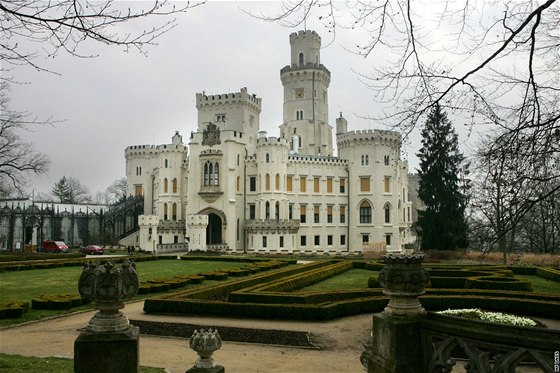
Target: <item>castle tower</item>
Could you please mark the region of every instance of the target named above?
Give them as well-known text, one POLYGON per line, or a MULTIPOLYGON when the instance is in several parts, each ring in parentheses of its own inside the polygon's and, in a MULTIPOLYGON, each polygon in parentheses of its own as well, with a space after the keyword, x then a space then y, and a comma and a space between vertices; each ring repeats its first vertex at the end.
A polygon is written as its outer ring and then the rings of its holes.
POLYGON ((291 146, 298 149, 298 153, 308 155, 333 156, 332 128, 328 123, 328 89, 330 82, 330 71, 320 64, 320 55, 321 39, 315 31, 300 31, 290 35, 291 55, 291 64, 281 69, 281 79, 284 89, 283 123, 280 127, 281 136, 287 139, 292 143, 294 139, 299 142, 298 146, 291 146))

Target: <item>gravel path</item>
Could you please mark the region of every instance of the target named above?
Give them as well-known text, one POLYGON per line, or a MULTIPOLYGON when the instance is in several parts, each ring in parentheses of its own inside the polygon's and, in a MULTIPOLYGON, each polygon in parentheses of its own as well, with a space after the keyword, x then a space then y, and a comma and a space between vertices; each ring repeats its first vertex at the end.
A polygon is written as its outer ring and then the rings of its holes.
MULTIPOLYGON (((371 325, 371 315, 360 315, 324 322, 279 321, 175 316, 145 314, 142 309, 143 301, 126 304, 124 312, 128 319, 199 325, 213 328, 230 327, 253 329, 268 329, 307 332, 313 345, 318 348, 302 348, 263 344, 245 343, 224 341, 222 348, 214 354, 217 363, 224 366, 228 373, 298 373, 363 372, 359 359, 363 349, 362 345, 369 337, 371 325)), ((53 356, 73 358, 73 347, 74 341, 93 315, 95 311, 91 311, 0 330, 0 353, 45 357, 53 356)), ((188 347, 188 334, 182 338, 171 338, 140 335, 140 365, 167 368, 170 373, 181 373, 193 366, 197 358, 196 353, 188 347)))

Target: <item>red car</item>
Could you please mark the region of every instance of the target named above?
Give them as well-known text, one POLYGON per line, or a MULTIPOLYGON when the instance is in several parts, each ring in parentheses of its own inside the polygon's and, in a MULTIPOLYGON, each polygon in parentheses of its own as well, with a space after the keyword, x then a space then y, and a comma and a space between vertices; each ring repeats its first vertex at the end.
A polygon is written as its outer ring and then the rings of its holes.
POLYGON ((85 254, 96 255, 102 255, 104 252, 104 248, 101 247, 96 245, 90 245, 83 247, 81 250, 81 252, 85 254))

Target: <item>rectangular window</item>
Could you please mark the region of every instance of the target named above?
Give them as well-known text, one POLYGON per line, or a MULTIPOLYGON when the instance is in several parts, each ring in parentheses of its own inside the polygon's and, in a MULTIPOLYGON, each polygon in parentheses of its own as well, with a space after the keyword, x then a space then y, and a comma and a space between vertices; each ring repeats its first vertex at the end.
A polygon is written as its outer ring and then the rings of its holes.
POLYGON ((333 193, 333 179, 332 177, 328 177, 327 180, 327 193, 333 193))
POLYGON ((263 236, 262 238, 263 248, 266 248, 267 246, 267 236, 263 236))
POLYGON ((332 235, 328 235, 327 238, 327 244, 328 246, 332 246, 333 244, 333 237, 332 235))
POLYGON ((305 247, 307 245, 306 241, 306 237, 307 236, 303 235, 301 236, 300 237, 300 245, 301 247, 305 247))
POLYGON ((176 235, 174 235, 174 242, 176 245, 179 241, 179 237, 176 235))
POLYGON ((142 196, 143 194, 143 190, 142 185, 135 185, 135 196, 142 196))
POLYGON ((250 176, 249 181, 250 179, 250 190, 251 192, 255 192, 256 190, 256 176, 250 176))
POLYGON ((240 178, 241 177, 237 176, 236 181, 236 191, 239 192, 240 188, 240 178))
POLYGON ((369 243, 369 234, 362 234, 362 243, 365 244, 369 243))
POLYGON ((305 193, 306 191, 306 176, 300 176, 300 192, 305 193))
POLYGON ((370 177, 360 177, 360 191, 363 192, 369 192, 370 190, 370 177))
POLYGON ((286 189, 288 192, 292 192, 293 190, 293 176, 287 176, 286 185, 286 189))
POLYGON ((314 177, 314 193, 319 193, 320 189, 320 178, 318 177, 314 177))
POLYGON ((345 213, 346 207, 344 206, 340 206, 340 223, 345 223, 345 213))
POLYGON ((279 238, 279 244, 280 248, 283 248, 284 246, 284 238, 285 237, 281 236, 279 238))
POLYGON ((256 215, 256 211, 255 204, 249 204, 249 219, 251 220, 255 220, 256 215))
POLYGON ((300 206, 300 222, 302 223, 306 223, 306 206, 307 205, 303 204, 301 205, 300 206))
POLYGON ((314 244, 315 246, 319 246, 320 244, 320 235, 315 235, 314 238, 314 244))
POLYGON ((391 178, 389 177, 385 177, 384 180, 384 193, 390 193, 390 182, 391 178))
POLYGON ((327 206, 327 223, 332 223, 333 217, 332 212, 333 214, 333 209, 332 205, 328 205, 330 206, 327 206))
POLYGON ((289 220, 292 220, 293 218, 293 204, 289 204, 288 217, 289 220))
POLYGON ((386 244, 387 246, 391 246, 392 236, 391 234, 386 234, 385 237, 386 244))
POLYGON ((319 223, 320 221, 319 210, 320 212, 320 207, 319 205, 315 205, 314 208, 314 223, 319 223))
POLYGON ((340 193, 345 193, 346 191, 346 183, 345 178, 340 178, 339 184, 339 189, 340 193))
POLYGON ((343 233, 343 235, 340 235, 340 244, 342 245, 346 245, 346 237, 343 233))

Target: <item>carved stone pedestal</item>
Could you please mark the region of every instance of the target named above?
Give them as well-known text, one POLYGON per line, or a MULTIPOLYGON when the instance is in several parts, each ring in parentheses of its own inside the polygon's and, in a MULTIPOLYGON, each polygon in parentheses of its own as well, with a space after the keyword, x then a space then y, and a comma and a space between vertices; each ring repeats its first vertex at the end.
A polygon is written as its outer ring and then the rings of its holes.
POLYGON ((418 372, 418 368, 423 366, 422 357, 422 348, 419 324, 419 318, 411 317, 394 316, 384 313, 378 313, 373 316, 371 351, 367 364, 367 373, 403 373, 418 372))
POLYGON ((119 332, 101 333, 86 330, 80 334, 74 343, 74 373, 97 373, 102 372, 106 373, 139 372, 139 327, 130 326, 127 330, 119 332))
POLYGON ((189 341, 189 345, 193 350, 197 352, 198 356, 195 366, 186 371, 186 373, 225 373, 225 367, 216 364, 212 356, 214 352, 221 348, 222 344, 222 340, 217 330, 208 329, 207 331, 200 329, 200 331, 195 330, 189 341))
POLYGON ((120 311, 124 306, 124 300, 136 294, 139 286, 138 277, 133 263, 126 261, 118 268, 110 262, 102 265, 98 263, 86 263, 79 280, 78 287, 81 296, 95 301, 95 308, 99 310, 89 322, 87 328, 79 335, 74 344, 74 373, 139 373, 139 328, 130 325, 125 315, 120 311))

